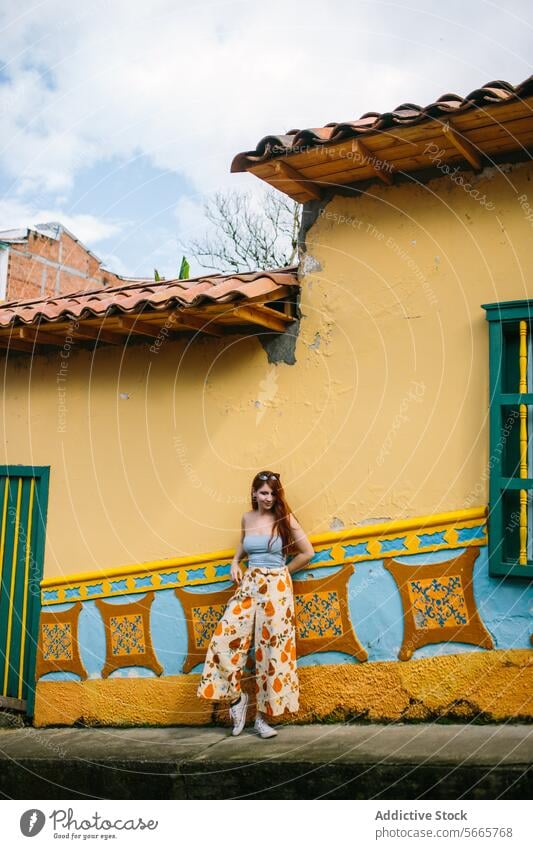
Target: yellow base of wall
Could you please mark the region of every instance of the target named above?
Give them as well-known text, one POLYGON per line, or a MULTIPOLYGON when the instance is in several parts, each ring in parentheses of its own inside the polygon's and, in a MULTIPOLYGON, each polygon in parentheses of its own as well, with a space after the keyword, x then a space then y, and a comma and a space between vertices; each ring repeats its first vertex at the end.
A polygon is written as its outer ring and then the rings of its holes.
MULTIPOLYGON (((459 720, 483 719, 496 721, 533 718, 533 651, 521 650, 477 652, 412 660, 407 663, 383 662, 304 667, 299 670, 301 710, 295 715, 287 715, 280 720, 301 723, 327 720, 364 719, 376 721, 427 721, 442 717, 459 720)), ((181 675, 156 678, 121 678, 80 682, 70 681, 42 681, 37 684, 34 725, 39 726, 84 724, 88 726, 203 725, 227 719, 227 708, 197 698, 196 693, 200 675, 181 675)))

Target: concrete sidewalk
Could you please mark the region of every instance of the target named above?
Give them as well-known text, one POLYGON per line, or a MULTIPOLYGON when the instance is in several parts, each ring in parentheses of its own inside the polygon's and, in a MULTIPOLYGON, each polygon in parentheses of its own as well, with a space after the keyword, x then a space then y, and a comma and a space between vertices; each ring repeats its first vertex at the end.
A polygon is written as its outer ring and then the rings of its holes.
POLYGON ((247 728, 239 738, 232 738, 228 728, 214 727, 20 729, 0 730, 0 792, 6 799, 241 799, 457 799, 528 798, 528 768, 533 759, 533 725, 448 725, 432 724, 360 725, 354 724, 316 725, 280 727, 277 738, 262 740, 247 728))

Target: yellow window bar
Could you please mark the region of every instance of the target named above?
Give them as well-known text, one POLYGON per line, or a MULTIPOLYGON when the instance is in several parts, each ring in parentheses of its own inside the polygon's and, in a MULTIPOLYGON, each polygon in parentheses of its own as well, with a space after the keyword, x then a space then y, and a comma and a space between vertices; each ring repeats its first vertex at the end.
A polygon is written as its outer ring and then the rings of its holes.
POLYGON ((5 549, 5 543, 7 523, 8 494, 9 486, 9 478, 6 477, 4 486, 3 507, 2 521, 0 541, 0 592, 2 587, 4 557, 5 549))
POLYGON ((18 551, 19 533, 22 491, 22 478, 18 478, 18 483, 16 513, 14 531, 14 539, 12 559, 11 580, 9 594, 9 607, 7 629, 4 678, 3 685, 3 693, 7 695, 8 680, 10 665, 11 638, 13 621, 14 607, 14 596, 16 573, 18 551))
MULTIPOLYGON (((527 420, 527 405, 521 403, 520 408, 520 478, 528 478, 528 443, 527 420)), ((527 520, 527 490, 520 489, 520 517, 519 538, 520 542, 519 565, 527 565, 527 539, 528 535, 527 520)), ((527 384, 527 322, 522 320, 520 326, 519 366, 520 374, 519 393, 527 393, 528 389, 527 384)))
POLYGON ((30 567, 32 525, 34 496, 35 490, 35 478, 31 478, 27 525, 26 538, 26 547, 24 577, 24 591, 21 630, 21 638, 19 666, 18 698, 22 699, 23 695, 24 675, 25 647, 27 624, 28 600, 28 595, 30 591, 29 583, 30 567))

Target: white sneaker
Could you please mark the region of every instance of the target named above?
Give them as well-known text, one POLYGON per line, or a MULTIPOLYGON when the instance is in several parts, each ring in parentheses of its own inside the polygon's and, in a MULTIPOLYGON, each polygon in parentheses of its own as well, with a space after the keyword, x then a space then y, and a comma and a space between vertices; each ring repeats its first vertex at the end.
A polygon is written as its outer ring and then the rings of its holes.
POLYGON ((246 720, 247 707, 249 699, 248 695, 246 693, 242 693, 239 702, 231 706, 229 711, 233 726, 232 735, 237 736, 241 733, 244 727, 246 720))
POLYGON ((254 726, 254 730, 263 738, 269 738, 277 736, 278 732, 268 724, 262 716, 257 716, 255 720, 254 726))

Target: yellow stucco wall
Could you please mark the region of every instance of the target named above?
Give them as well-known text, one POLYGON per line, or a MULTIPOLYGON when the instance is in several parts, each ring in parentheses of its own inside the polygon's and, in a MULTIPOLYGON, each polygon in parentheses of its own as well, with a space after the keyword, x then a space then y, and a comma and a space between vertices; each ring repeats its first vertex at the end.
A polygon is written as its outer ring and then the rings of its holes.
POLYGON ((528 190, 531 169, 523 165, 475 179, 495 208, 488 210, 445 176, 424 186, 373 187, 369 196, 334 199, 308 233, 307 270, 318 261, 323 269, 302 275, 302 321, 294 365, 271 365, 256 337, 233 337, 164 343, 157 354, 149 353, 149 343, 124 349, 100 346, 95 353, 70 349, 65 383, 56 383, 62 354, 9 357, 5 372, 4 441, 3 463, 52 466, 44 573, 47 577, 227 548, 237 544, 240 515, 249 505, 248 487, 253 474, 262 466, 281 471, 291 506, 310 535, 336 527, 459 509, 486 504, 488 376, 487 326, 480 303, 526 297, 531 267, 531 228, 515 197, 528 190))
POLYGON ((305 331, 321 333, 321 352, 335 376, 334 395, 339 401, 351 383, 354 387, 354 407, 342 441, 351 461, 336 482, 332 509, 355 522, 379 516, 415 515, 471 506, 488 501, 488 330, 482 303, 532 297, 532 226, 517 198, 531 193, 532 167, 526 163, 485 170, 481 175, 461 174, 469 190, 445 176, 423 185, 373 186, 366 195, 333 198, 309 231, 303 285, 310 315, 305 331), (343 496, 350 500, 340 511, 343 496))
MULTIPOLYGON (((412 660, 408 663, 392 662, 314 666, 299 669, 300 709, 296 715, 286 714, 280 721, 304 723, 320 720, 342 721, 346 719, 363 718, 376 721, 432 720, 442 717, 458 720, 532 719, 533 715, 532 683, 533 653, 527 650, 476 652, 412 660)), ((37 685, 34 722, 36 726, 81 724, 88 725, 204 725, 216 720, 227 721, 227 707, 197 698, 196 691, 200 676, 191 674, 156 678, 139 678, 78 681, 40 681, 37 685)))

